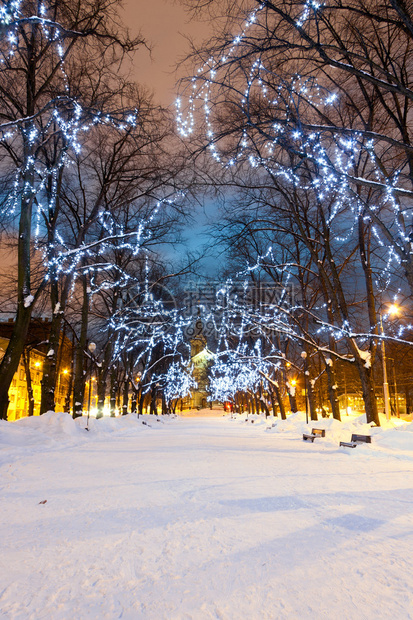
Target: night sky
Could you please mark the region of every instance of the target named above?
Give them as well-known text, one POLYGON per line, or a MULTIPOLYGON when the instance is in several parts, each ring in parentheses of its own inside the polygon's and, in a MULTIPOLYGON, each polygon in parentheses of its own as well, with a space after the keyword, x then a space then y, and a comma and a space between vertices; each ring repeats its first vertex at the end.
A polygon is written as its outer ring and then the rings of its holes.
MULTIPOLYGON (((189 45, 185 37, 191 37, 199 46, 211 33, 211 24, 189 20, 189 16, 180 5, 172 0, 125 0, 125 23, 133 36, 140 32, 145 38, 152 49, 151 55, 144 47, 135 56, 133 67, 133 77, 139 84, 144 84, 154 93, 155 101, 167 107, 174 107, 177 94, 176 81, 182 74, 176 73, 176 64, 189 52, 189 45)), ((217 210, 211 203, 204 210, 197 206, 184 232, 185 242, 172 254, 176 259, 187 250, 203 256, 201 271, 210 276, 215 276, 218 270, 217 256, 219 252, 218 248, 214 248, 208 233, 209 220, 216 219, 217 210)))
POLYGON ((189 47, 185 37, 192 37, 198 44, 209 35, 211 25, 197 21, 190 21, 188 16, 180 5, 172 0, 125 0, 125 23, 133 35, 140 33, 145 37, 152 49, 152 59, 149 52, 143 48, 136 55, 133 70, 133 76, 140 83, 147 85, 155 94, 156 100, 165 106, 173 105, 176 95, 175 83, 176 79, 175 67, 177 62, 188 53, 189 47))

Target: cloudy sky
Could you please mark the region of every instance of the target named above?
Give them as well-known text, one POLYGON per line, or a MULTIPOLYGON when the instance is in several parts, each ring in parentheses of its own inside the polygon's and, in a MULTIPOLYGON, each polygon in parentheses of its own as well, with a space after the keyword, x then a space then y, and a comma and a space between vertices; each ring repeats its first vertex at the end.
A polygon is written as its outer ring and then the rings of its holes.
MULTIPOLYGON (((151 53, 142 48, 134 57, 133 76, 138 83, 144 84, 154 92, 156 101, 165 106, 174 106, 177 93, 176 83, 177 79, 176 64, 189 52, 189 45, 186 37, 191 37, 199 46, 211 31, 210 25, 199 21, 190 21, 188 15, 176 0, 125 0, 125 23, 133 36, 140 33, 145 37, 152 49, 151 53)), ((177 252, 188 250, 203 255, 203 269, 211 274, 217 272, 217 258, 208 233, 208 225, 211 218, 216 217, 216 209, 211 205, 207 205, 205 211, 201 208, 194 210, 192 219, 184 233, 186 240, 177 252)))
POLYGON ((125 23, 133 34, 141 33, 152 47, 152 54, 143 49, 136 56, 134 64, 134 76, 137 81, 145 84, 154 91, 158 102, 166 106, 172 105, 176 96, 175 84, 176 80, 175 65, 188 51, 189 47, 185 37, 190 37, 200 44, 208 34, 210 26, 199 21, 190 21, 188 16, 178 2, 173 0, 125 0, 125 23))

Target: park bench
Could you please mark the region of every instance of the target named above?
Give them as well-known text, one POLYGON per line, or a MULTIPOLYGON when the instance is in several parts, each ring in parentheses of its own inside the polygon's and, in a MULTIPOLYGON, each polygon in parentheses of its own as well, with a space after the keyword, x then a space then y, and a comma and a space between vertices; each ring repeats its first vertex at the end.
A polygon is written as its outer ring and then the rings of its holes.
POLYGON ((309 441, 314 442, 314 439, 318 437, 325 437, 325 429, 320 429, 314 428, 311 430, 311 434, 303 434, 303 440, 305 441, 309 441))
POLYGON ((356 434, 352 434, 350 442, 345 442, 341 441, 339 445, 345 447, 355 448, 358 444, 363 443, 371 443, 371 436, 369 435, 356 434))

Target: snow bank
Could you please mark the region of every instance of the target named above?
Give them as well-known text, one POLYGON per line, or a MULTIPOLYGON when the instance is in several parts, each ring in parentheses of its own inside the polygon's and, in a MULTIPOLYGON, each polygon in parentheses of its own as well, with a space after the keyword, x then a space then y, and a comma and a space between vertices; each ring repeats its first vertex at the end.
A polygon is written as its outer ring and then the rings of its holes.
MULTIPOLYGON (((138 417, 134 414, 128 414, 128 415, 116 417, 105 417, 98 419, 90 418, 88 424, 90 435, 100 437, 111 435, 131 436, 137 433, 145 432, 145 429, 157 429, 168 423, 173 418, 169 416, 165 416, 143 415, 138 417)), ((84 429, 87 423, 86 417, 76 419, 76 422, 80 428, 84 429)))
POLYGON ((40 416, 25 417, 13 422, 0 421, 0 450, 13 446, 36 446, 40 449, 47 447, 51 448, 64 444, 70 444, 89 441, 93 438, 101 438, 118 435, 122 437, 131 436, 149 429, 159 429, 175 417, 171 416, 160 417, 145 415, 138 417, 132 414, 118 417, 104 417, 100 419, 90 418, 88 423, 86 416, 80 417, 74 420, 68 413, 50 411, 40 416), (89 432, 85 431, 87 423, 89 428, 89 432))
POLYGON ((413 423, 412 422, 386 429, 376 435, 375 440, 380 447, 392 450, 392 451, 407 452, 413 452, 413 423))
MULTIPOLYGON (((37 446, 38 449, 76 443, 113 437, 131 437, 138 434, 156 431, 189 417, 203 419, 214 418, 222 424, 222 433, 227 432, 228 426, 244 427, 246 433, 250 431, 274 436, 275 442, 277 434, 292 441, 302 442, 302 433, 310 433, 313 427, 326 430, 325 438, 317 438, 311 446, 315 450, 321 451, 343 449, 339 447, 340 441, 350 441, 352 433, 372 435, 372 444, 362 448, 369 450, 371 454, 402 452, 413 457, 413 422, 408 423, 397 419, 386 420, 383 416, 381 427, 373 427, 365 422, 365 416, 343 416, 342 422, 329 418, 323 418, 316 422, 306 423, 306 416, 304 412, 299 412, 289 415, 286 420, 269 416, 249 414, 225 414, 222 409, 206 410, 185 412, 181 416, 163 416, 143 415, 138 418, 133 414, 117 417, 90 418, 88 423, 85 416, 73 420, 70 414, 49 412, 41 416, 28 417, 12 422, 0 421, 0 450, 15 446, 37 446), (87 424, 90 432, 84 432, 87 424)), ((347 449, 347 452, 355 453, 359 451, 347 449)))
POLYGON ((79 429, 72 417, 68 413, 48 411, 41 416, 35 416, 22 418, 13 423, 17 426, 34 430, 39 430, 43 433, 55 439, 67 437, 77 437, 79 434, 79 429))
POLYGON ((306 423, 306 412, 298 412, 288 416, 286 420, 270 416, 266 418, 262 415, 244 414, 228 414, 227 419, 230 423, 248 427, 252 425, 256 428, 275 435, 280 434, 293 440, 302 441, 302 435, 311 433, 312 428, 325 429, 326 437, 316 439, 311 446, 320 451, 336 449, 344 450, 356 454, 358 450, 339 448, 340 441, 350 441, 352 434, 372 435, 372 444, 367 445, 371 454, 380 454, 387 451, 393 453, 398 451, 410 454, 413 460, 413 423, 394 418, 387 422, 385 416, 380 417, 381 427, 376 427, 366 423, 364 414, 356 417, 348 416, 343 416, 342 421, 338 421, 332 418, 324 418, 306 423))
POLYGON ((70 415, 63 413, 57 413, 49 411, 43 415, 23 418, 13 422, 0 421, 0 448, 10 446, 37 445, 50 445, 50 440, 60 443, 68 439, 79 438, 80 430, 70 415))

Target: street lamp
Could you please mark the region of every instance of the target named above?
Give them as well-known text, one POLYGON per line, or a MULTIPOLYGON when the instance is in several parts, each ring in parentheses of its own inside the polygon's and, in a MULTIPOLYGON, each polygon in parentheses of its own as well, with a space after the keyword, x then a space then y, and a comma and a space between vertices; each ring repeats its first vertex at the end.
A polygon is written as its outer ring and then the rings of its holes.
POLYGON ((294 378, 290 380, 289 379, 288 383, 291 389, 289 389, 289 394, 295 397, 296 397, 296 392, 297 380, 294 378))
POLYGON ((58 374, 57 393, 57 399, 55 400, 60 400, 60 395, 61 381, 61 377, 62 375, 66 375, 70 372, 69 371, 68 369, 64 369, 61 373, 58 374))
MULTIPOLYGON (((142 372, 138 370, 136 377, 136 387, 134 391, 135 393, 135 397, 136 399, 139 394, 139 384, 141 380, 142 376, 142 372)), ((139 397, 139 401, 136 405, 135 403, 137 414, 137 418, 139 419, 140 408, 141 404, 142 395, 141 393, 139 397)))

